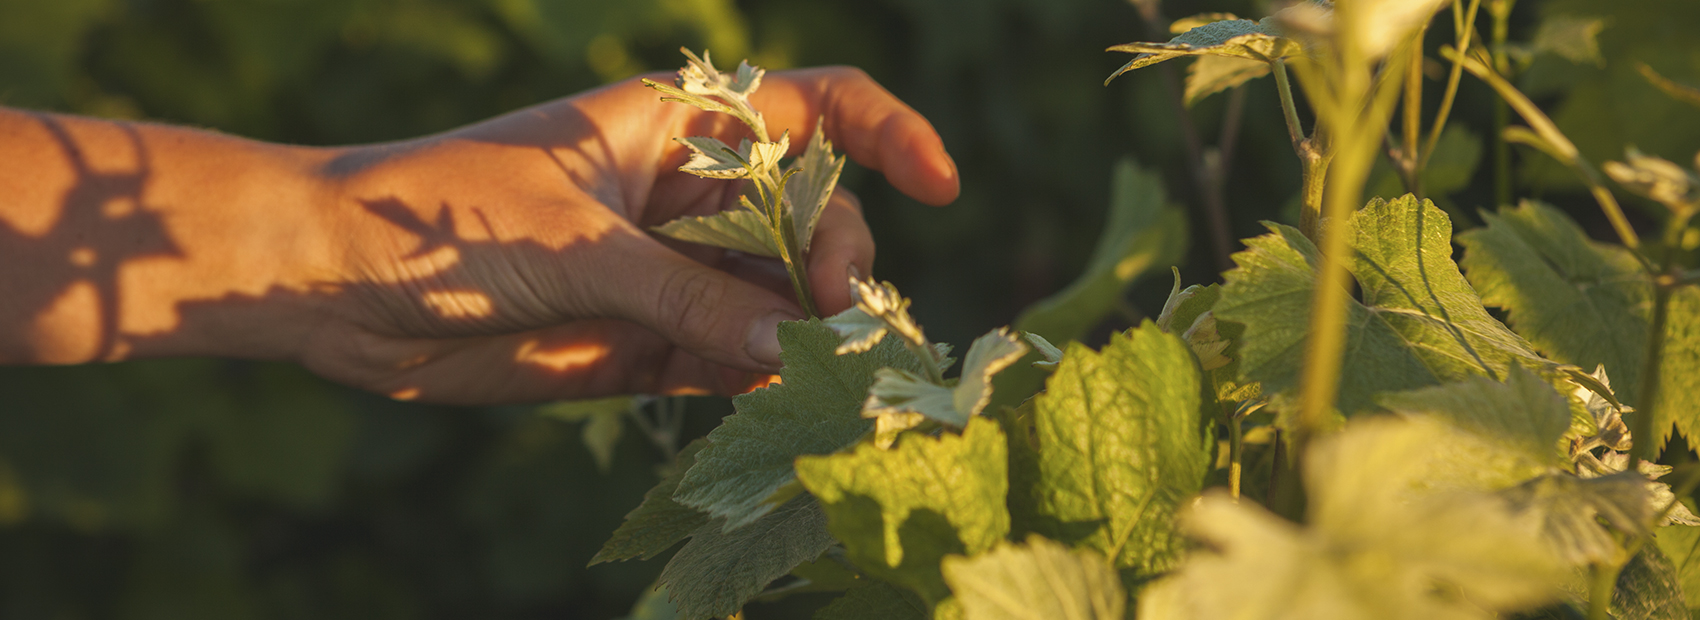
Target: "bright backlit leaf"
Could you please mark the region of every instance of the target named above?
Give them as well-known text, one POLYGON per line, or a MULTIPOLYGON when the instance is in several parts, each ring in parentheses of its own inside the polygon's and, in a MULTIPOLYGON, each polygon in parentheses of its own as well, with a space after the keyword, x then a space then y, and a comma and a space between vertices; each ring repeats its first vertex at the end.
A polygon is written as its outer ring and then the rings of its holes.
POLYGON ((673 499, 727 520, 726 529, 734 529, 751 523, 774 507, 768 499, 797 478, 792 462, 801 455, 834 453, 855 442, 872 430, 873 422, 859 415, 876 370, 887 368, 920 372, 920 362, 897 338, 887 339, 861 353, 836 355, 839 337, 819 321, 781 322, 778 335, 782 348, 782 383, 733 398, 736 412, 708 435, 709 445, 698 454, 695 465, 686 473, 673 499))
POLYGON ((692 620, 728 616, 736 612, 770 583, 803 563, 814 560, 835 542, 826 528, 826 516, 814 498, 804 495, 793 499, 747 526, 731 531, 723 531, 718 522, 707 523, 691 534, 691 539, 669 562, 658 580, 668 588, 682 618, 692 620))
POLYGON ((788 171, 797 170, 785 184, 785 198, 791 205, 790 209, 796 225, 797 240, 806 254, 810 246, 814 232, 825 206, 830 198, 846 161, 846 156, 834 156, 831 142, 826 140, 822 118, 817 120, 815 130, 803 154, 794 160, 788 171))
MULTIPOLYGON (((1403 43, 1422 25, 1430 20, 1435 13, 1447 4, 1446 0, 1349 0, 1354 6, 1350 13, 1350 23, 1339 23, 1339 31, 1356 39, 1357 48, 1371 59, 1378 58, 1390 52, 1397 46, 1403 43)), ((1334 14, 1338 18, 1343 14, 1336 10, 1334 14)))
POLYGON ((1522 611, 1555 599, 1569 573, 1535 533, 1506 509, 1503 501, 1468 484, 1434 486, 1429 483, 1481 463, 1479 451, 1436 448, 1470 441, 1470 436, 1432 418, 1375 417, 1354 421, 1345 431, 1317 441, 1304 464, 1306 488, 1311 494, 1305 527, 1280 518, 1249 502, 1235 502, 1224 495, 1205 495, 1183 518, 1187 531, 1204 543, 1179 570, 1145 591, 1140 598, 1140 618, 1267 618, 1490 619, 1498 612, 1522 611))
POLYGON ((655 232, 678 240, 724 248, 762 257, 778 257, 780 253, 763 216, 749 208, 722 212, 709 216, 683 217, 653 228, 655 232))
POLYGON ((708 53, 699 58, 689 50, 681 48, 681 52, 687 56, 687 66, 679 70, 673 86, 662 84, 646 78, 642 80, 643 84, 663 94, 662 100, 686 103, 707 111, 726 113, 737 117, 759 134, 765 131, 764 117, 752 107, 748 98, 759 86, 766 71, 742 61, 733 73, 724 73, 715 68, 708 53))
POLYGON ((867 574, 914 589, 932 606, 950 595, 939 570, 941 559, 950 554, 977 554, 989 550, 1009 533, 1010 522, 1005 502, 1008 487, 1005 437, 995 421, 978 416, 970 420, 962 435, 947 433, 934 437, 909 433, 891 451, 864 444, 851 452, 827 456, 809 456, 797 459, 797 475, 809 491, 818 497, 830 518, 829 529, 843 543, 851 560, 867 574))
POLYGON ((1271 66, 1268 62, 1228 56, 1201 55, 1188 67, 1185 85, 1184 103, 1189 107, 1213 94, 1237 87, 1251 80, 1266 76, 1271 73, 1271 66))
POLYGON ((1071 545, 1092 547, 1107 556, 1118 569, 1133 569, 1141 575, 1154 576, 1174 567, 1185 547, 1175 531, 1173 516, 1177 507, 1201 491, 1214 444, 1210 423, 1202 411, 1203 388, 1189 348, 1178 338, 1147 324, 1113 337, 1100 353, 1074 343, 1034 403, 1039 479, 1034 491, 1041 533, 1071 545))
MULTIPOLYGON (((1551 367, 1521 338, 1491 316, 1451 259, 1451 226, 1443 211, 1408 195, 1390 202, 1374 199, 1352 219, 1354 258, 1349 267, 1362 290, 1362 302, 1348 300, 1347 335, 1338 405, 1347 415, 1373 407, 1374 394, 1429 386, 1470 376, 1502 377, 1512 364, 1542 369, 1551 367)), ((1316 247, 1295 228, 1267 223, 1273 233, 1246 241, 1251 248, 1234 256, 1239 266, 1224 275, 1227 282, 1213 311, 1219 320, 1245 326, 1238 355, 1242 377, 1262 383, 1267 394, 1297 386, 1320 258, 1316 247)))
POLYGON ((1615 181, 1630 191, 1664 205, 1676 213, 1688 213, 1700 208, 1700 176, 1674 163, 1659 157, 1645 155, 1631 147, 1626 154, 1626 162, 1607 161, 1603 166, 1604 171, 1615 181))
POLYGON ((943 576, 962 605, 965 620, 1123 620, 1127 599, 1116 572, 1100 554, 1088 549, 1073 550, 1034 534, 1022 546, 1003 542, 989 552, 974 557, 948 556, 942 562, 943 576))
POLYGON ((850 278, 854 307, 825 320, 824 324, 844 340, 836 349, 840 354, 865 351, 883 338, 888 331, 895 332, 899 337, 917 347, 926 342, 925 336, 908 311, 910 300, 902 296, 891 283, 850 278))
POLYGON ((1015 329, 1039 334, 1052 343, 1064 343, 1082 338, 1116 309, 1126 288, 1136 279, 1152 270, 1178 263, 1184 258, 1187 237, 1185 217, 1176 210, 1165 207, 1166 197, 1159 175, 1137 165, 1129 158, 1116 163, 1107 220, 1084 272, 1065 289, 1029 306, 1015 321, 1015 329))
POLYGON ((1273 26, 1271 20, 1266 18, 1263 22, 1239 19, 1212 22, 1198 26, 1164 43, 1130 43, 1113 46, 1107 50, 1139 54, 1105 80, 1106 84, 1124 73, 1178 57, 1203 55, 1224 56, 1266 62, 1303 54, 1303 46, 1297 41, 1287 38, 1273 26))
POLYGON ((628 514, 622 524, 592 559, 590 564, 639 558, 647 560, 665 551, 710 521, 710 515, 674 501, 672 497, 686 471, 695 463, 696 454, 707 445, 706 440, 699 439, 684 447, 672 468, 655 487, 646 493, 643 502, 628 514))

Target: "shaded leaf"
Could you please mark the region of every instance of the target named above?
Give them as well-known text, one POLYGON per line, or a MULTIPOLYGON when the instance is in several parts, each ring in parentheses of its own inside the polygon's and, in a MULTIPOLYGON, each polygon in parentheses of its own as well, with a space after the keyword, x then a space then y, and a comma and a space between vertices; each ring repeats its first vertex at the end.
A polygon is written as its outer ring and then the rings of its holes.
POLYGON ((1182 56, 1203 55, 1224 56, 1266 62, 1302 54, 1303 46, 1295 40, 1287 38, 1267 18, 1261 22, 1239 19, 1212 22, 1198 26, 1164 43, 1129 43, 1110 47, 1107 51, 1118 51, 1139 54, 1115 72, 1104 82, 1107 84, 1123 73, 1182 56))
POLYGON ((708 435, 709 445, 698 454, 696 464, 687 472, 673 498, 681 503, 727 519, 728 530, 750 523, 773 508, 767 498, 797 479, 792 462, 801 455, 834 453, 864 437, 872 428, 874 423, 859 414, 876 369, 885 368, 920 372, 920 361, 896 338, 887 339, 861 353, 836 355, 839 337, 817 320, 781 323, 778 334, 782 347, 782 383, 733 398, 736 412, 708 435))
POLYGON ((626 515, 623 523, 590 561, 590 565, 606 562, 639 558, 647 560, 665 551, 711 520, 707 514, 674 501, 672 497, 684 475, 694 465, 697 453, 707 446, 706 439, 698 439, 687 445, 680 453, 671 471, 654 487, 645 494, 643 502, 626 515))
POLYGON ((1544 475, 1502 492, 1512 510, 1538 526, 1542 536, 1557 555, 1572 566, 1584 567, 1592 563, 1619 564, 1627 560, 1626 551, 1611 530, 1606 529, 1602 524, 1610 525, 1614 530, 1634 537, 1645 533, 1654 514, 1641 475, 1626 472, 1604 477, 1585 479, 1562 473, 1544 475))
POLYGON ((595 461, 599 471, 606 473, 611 469, 615 449, 623 434, 624 426, 623 422, 624 412, 601 412, 588 419, 581 428, 581 439, 595 461))
POLYGON ((1214 445, 1212 427, 1202 410, 1204 392, 1188 346, 1149 323, 1114 337, 1098 354, 1078 344, 1071 345, 1044 393, 1035 398, 1034 420, 1037 436, 1039 481, 1034 491, 1040 521, 1036 531, 1075 546, 1083 545, 1105 554, 1118 569, 1133 569, 1145 577, 1160 574, 1174 567, 1184 548, 1172 522, 1176 508, 1201 490, 1214 445))
POLYGON ((697 216, 680 218, 651 229, 658 233, 678 240, 734 250, 757 256, 778 257, 780 253, 764 216, 750 209, 740 209, 720 212, 710 216, 697 216))
POLYGON ((1066 288, 1024 309, 1013 325, 1017 329, 1038 334, 1053 343, 1064 343, 1081 338, 1114 311, 1128 285, 1151 270, 1181 262, 1187 238, 1185 218, 1177 211, 1165 207, 1166 198, 1160 178, 1153 172, 1140 167, 1128 158, 1116 163, 1107 220, 1084 272, 1066 288))
POLYGON ((931 605, 936 605, 950 594, 940 573, 940 560, 947 554, 974 554, 986 551, 1008 534, 1010 523, 1005 501, 1008 486, 1005 438, 995 421, 975 416, 959 436, 948 433, 933 437, 909 433, 890 451, 863 444, 850 453, 798 458, 797 473, 806 488, 818 498, 830 517, 829 529, 842 541, 851 560, 865 573, 915 590, 931 605))
POLYGON ((1685 606, 1690 609, 1700 609, 1700 527, 1678 526, 1657 528, 1653 540, 1671 564, 1685 601, 1685 606))
POLYGON ((965 620, 1122 620, 1127 600, 1117 573, 1101 555, 1089 549, 1073 550, 1034 534, 1022 545, 1003 543, 986 553, 974 557, 948 556, 943 560, 942 573, 961 604, 965 620))
POLYGON ((1660 620, 1689 617, 1689 609, 1685 602, 1685 591, 1673 562, 1655 545, 1646 545, 1619 573, 1612 599, 1613 617, 1619 620, 1660 620))
MULTIPOLYGON (((1347 335, 1338 405, 1347 415, 1373 407, 1374 394, 1423 387, 1469 376, 1501 377, 1512 363, 1544 370, 1553 364, 1539 357, 1523 339, 1490 316, 1451 259, 1451 227, 1443 211, 1408 195, 1390 202, 1375 199, 1354 215, 1354 256, 1349 267, 1362 290, 1362 302, 1348 300, 1347 335)), ((1308 329, 1310 304, 1321 259, 1315 246, 1293 227, 1266 223, 1273 233, 1247 241, 1251 249, 1234 255, 1238 267, 1224 275, 1227 282, 1214 311, 1219 320, 1245 326, 1239 357, 1242 377, 1263 383, 1265 394, 1295 387, 1308 329)))
POLYGON ((812 616, 813 620, 929 620, 928 607, 916 594, 884 582, 864 579, 839 598, 819 610, 812 616))
POLYGON ((668 589, 681 617, 690 620, 725 616, 735 613, 770 583, 803 563, 814 560, 835 542, 826 529, 826 517, 813 497, 803 495, 793 499, 745 527, 724 532, 719 522, 708 522, 691 534, 691 539, 668 563, 658 581, 668 589))
POLYGON ((1578 64, 1588 64, 1598 67, 1605 66, 1605 60, 1600 51, 1598 36, 1606 26, 1606 20, 1596 17, 1583 17, 1560 14, 1550 14, 1542 19, 1532 42, 1533 51, 1540 53, 1552 53, 1578 64))

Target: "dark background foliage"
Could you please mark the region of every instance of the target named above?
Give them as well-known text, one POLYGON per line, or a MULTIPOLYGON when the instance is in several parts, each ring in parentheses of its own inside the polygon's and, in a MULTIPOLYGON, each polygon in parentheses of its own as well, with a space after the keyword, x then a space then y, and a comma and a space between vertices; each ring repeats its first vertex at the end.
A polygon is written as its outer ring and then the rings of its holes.
MULTIPOLYGON (((708 48, 724 63, 745 57, 770 68, 831 64, 859 65, 933 121, 960 165, 963 199, 944 209, 925 208, 896 194, 875 174, 851 166, 844 182, 862 196, 881 251, 877 273, 916 299, 916 314, 938 340, 962 343, 1066 284, 1085 262, 1103 220, 1112 162, 1125 155, 1161 172, 1175 204, 1186 206, 1194 231, 1206 230, 1170 78, 1184 76, 1184 65, 1133 73, 1104 88, 1101 81, 1126 58, 1100 51, 1111 44, 1152 38, 1132 5, 1118 0, 620 0, 0 0, 0 105, 180 123, 266 140, 327 145, 399 139, 430 133, 681 62, 677 47, 708 48)), ((82 367, 0 369, 0 618, 610 618, 624 615, 661 568, 660 560, 585 567, 586 562, 653 481, 660 456, 637 433, 628 431, 609 473, 598 473, 574 425, 523 408, 465 409, 400 403, 328 384, 288 365, 206 360, 171 360, 82 367)), ((1513 40, 1528 40, 1550 15, 1603 16, 1600 64, 1537 53, 1521 78, 1595 162, 1620 156, 1625 144, 1684 163, 1700 145, 1698 113, 1657 93, 1634 72, 1638 61, 1687 84, 1700 83, 1699 5, 1688 0, 1522 0, 1514 15, 1513 40)), ((1283 219, 1297 189, 1297 171, 1269 80, 1251 82, 1225 194, 1235 238, 1261 233, 1257 220, 1283 219)), ((1566 206, 1586 223, 1600 220, 1562 169, 1519 149, 1519 188, 1566 206)), ((1492 164, 1458 165, 1451 202, 1461 214, 1492 205, 1492 164)), ((1486 154, 1492 111, 1487 91, 1467 78, 1456 117, 1486 154)), ((1169 282, 1156 276, 1134 286, 1126 310, 1099 333, 1156 312, 1169 282)), ((1224 9, 1255 18, 1270 10, 1262 0, 1180 0, 1162 7, 1169 18, 1224 9)), ((1188 110, 1202 145, 1217 144, 1228 97, 1216 94, 1188 110)), ((1212 281, 1223 268, 1203 235, 1196 235, 1184 272, 1189 282, 1212 281)), ((687 434, 699 436, 730 410, 724 399, 691 399, 687 434)), ((791 617, 814 601, 752 607, 750 617, 791 617)), ((1430 34, 1430 50, 1453 35, 1444 17, 1430 34)), ((1428 106, 1435 107, 1440 85, 1430 80, 1428 106)))

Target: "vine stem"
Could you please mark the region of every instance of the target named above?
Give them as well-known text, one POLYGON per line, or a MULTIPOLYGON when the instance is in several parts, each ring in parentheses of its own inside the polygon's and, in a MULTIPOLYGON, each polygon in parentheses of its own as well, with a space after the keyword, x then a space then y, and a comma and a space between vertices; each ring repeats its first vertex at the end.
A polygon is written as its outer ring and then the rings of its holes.
MULTIPOLYGON (((1428 137, 1423 148, 1419 168, 1425 169, 1436 148, 1442 132, 1449 118, 1460 84, 1463 70, 1462 63, 1454 60, 1443 96, 1428 137)), ((1455 47, 1463 54, 1468 53, 1475 34, 1475 22, 1481 0, 1470 0, 1468 8, 1460 13, 1460 0, 1453 0, 1454 24, 1457 35, 1455 47)))
POLYGON ((1318 225, 1321 220, 1322 201, 1331 154, 1324 152, 1323 127, 1319 124, 1313 137, 1307 139, 1297 114, 1295 100, 1284 60, 1277 58, 1271 63, 1290 140, 1302 167, 1301 188, 1302 202, 1300 228, 1303 233, 1314 241, 1318 239, 1318 225))
POLYGON ((1242 419, 1236 415, 1229 422, 1230 439, 1229 485, 1231 497, 1236 502, 1240 499, 1243 469, 1243 442, 1242 419))
MULTIPOLYGON (((1495 67, 1502 74, 1509 73, 1509 59, 1505 50, 1508 37, 1509 19, 1515 0, 1490 0, 1489 11, 1493 19, 1492 42, 1491 51, 1495 67)), ((1510 205, 1513 199, 1513 192, 1510 165, 1510 145, 1502 138, 1495 140, 1495 196, 1497 205, 1510 205)), ((1496 137, 1502 136, 1509 123, 1509 110, 1504 99, 1494 103, 1494 124, 1496 137)))
POLYGON ((1610 619, 1609 608, 1617 579, 1624 565, 1614 565, 1599 563, 1590 565, 1591 579, 1589 589, 1589 603, 1588 620, 1606 620, 1610 619))

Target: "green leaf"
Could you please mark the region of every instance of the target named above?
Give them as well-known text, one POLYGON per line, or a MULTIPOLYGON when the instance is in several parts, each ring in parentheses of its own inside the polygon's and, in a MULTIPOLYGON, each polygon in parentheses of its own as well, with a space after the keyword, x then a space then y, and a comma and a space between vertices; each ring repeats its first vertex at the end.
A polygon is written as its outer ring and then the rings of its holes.
POLYGON ((611 469, 615 449, 623 434, 624 427, 623 420, 624 412, 603 412, 595 415, 585 422, 581 431, 581 439, 595 461, 599 471, 606 473, 611 469))
POLYGON ((1541 535, 1558 556, 1572 566, 1585 567, 1592 563, 1617 565, 1628 559, 1616 535, 1601 524, 1608 524, 1617 532, 1636 537, 1647 532, 1656 509, 1649 504, 1645 478, 1635 473, 1626 472, 1598 478, 1586 479, 1563 473, 1540 476, 1501 493, 1513 511, 1540 525, 1541 535))
MULTIPOLYGON (((1489 226, 1460 235, 1460 243, 1467 248, 1463 264, 1487 303, 1505 309, 1512 326, 1553 359, 1586 368, 1602 364, 1610 371, 1618 398, 1625 403, 1638 403, 1650 316, 1651 284, 1629 252, 1617 246, 1592 242, 1572 220, 1554 208, 1527 201, 1515 209, 1501 209, 1498 215, 1484 214, 1489 226)), ((1673 425, 1688 437, 1700 437, 1700 293, 1693 286, 1675 290, 1669 306, 1654 427, 1658 446, 1664 445, 1673 425)))
POLYGON ((986 551, 1008 534, 1010 525, 1005 503, 1008 485, 1005 439, 996 421, 975 416, 960 436, 948 433, 935 437, 908 433, 889 451, 865 443, 849 453, 798 458, 796 468, 802 482, 821 502, 830 518, 829 529, 842 541, 851 560, 867 574, 916 590, 931 605, 936 605, 950 594, 940 573, 940 560, 948 554, 974 554, 986 551))
POLYGON ((1148 588, 1140 597, 1141 618, 1375 618, 1380 619, 1491 618, 1493 613, 1525 610, 1556 599, 1569 573, 1524 522, 1507 511, 1501 499, 1472 486, 1470 467, 1484 464, 1482 451, 1468 449, 1473 437, 1435 419, 1376 416, 1355 420, 1343 431, 1316 441, 1303 463, 1309 506, 1304 527, 1287 521, 1250 502, 1235 502, 1222 494, 1207 494, 1182 517, 1188 532, 1204 543, 1177 572, 1148 588))
POLYGON ((1511 367, 1504 383, 1481 377, 1472 377, 1439 386, 1382 395, 1377 400, 1383 406, 1394 412, 1411 415, 1438 415, 1460 428, 1503 443, 1519 452, 1532 468, 1561 466, 1565 461, 1559 442, 1570 426, 1571 416, 1569 401, 1538 376, 1521 368, 1511 367))
POLYGON ((690 159, 678 170, 705 178, 726 179, 739 179, 749 176, 750 162, 752 154, 751 143, 745 139, 736 150, 715 137, 675 137, 675 141, 687 147, 691 152, 690 159))
POLYGON ((1299 42, 1285 37, 1272 24, 1272 20, 1267 18, 1261 22, 1240 19, 1211 22, 1192 29, 1164 43, 1129 43, 1110 47, 1107 51, 1120 51, 1139 54, 1105 80, 1106 85, 1123 73, 1182 56, 1206 55, 1231 57, 1266 62, 1303 54, 1303 47, 1299 42))
POLYGON ((1211 95, 1237 87, 1251 80, 1266 76, 1271 73, 1271 64, 1262 61, 1226 56, 1202 55, 1192 62, 1187 71, 1184 100, 1189 107, 1211 95))
POLYGON ((1035 488, 1040 533, 1073 545, 1084 545, 1104 553, 1118 569, 1133 569, 1143 576, 1156 576, 1174 567, 1185 546, 1175 531, 1173 516, 1177 507, 1201 491, 1214 445, 1209 419, 1202 413, 1203 388, 1188 345, 1148 323, 1115 337, 1098 354, 1078 344, 1071 345, 1044 392, 1035 399, 1034 417, 1038 447, 1039 482, 1035 488))
POLYGON ((582 400, 560 401, 540 406, 535 410, 537 414, 558 419, 567 422, 581 422, 600 414, 609 413, 622 414, 640 405, 639 397, 631 396, 618 396, 606 398, 582 400))
POLYGON ((883 338, 888 331, 895 333, 913 346, 920 347, 927 341, 921 329, 908 312, 911 301, 901 295, 890 282, 877 283, 852 277, 850 281, 854 307, 825 320, 824 324, 844 339, 842 344, 835 349, 839 354, 865 351, 883 338))
MULTIPOLYGON (((1376 393, 1420 388, 1470 376, 1502 377, 1511 364, 1543 369, 1553 366, 1530 349, 1528 343, 1490 316, 1451 260, 1451 226, 1443 211, 1407 195, 1389 203, 1376 198, 1352 218, 1354 255, 1350 268, 1362 291, 1362 302, 1348 301, 1347 338, 1337 406, 1347 415, 1372 408, 1376 393)), ((1239 357, 1242 377, 1263 383, 1264 393, 1284 391, 1296 386, 1309 324, 1309 311, 1320 259, 1317 248, 1295 228, 1266 223, 1273 233, 1247 241, 1250 249, 1234 256, 1239 266, 1223 276, 1228 281, 1214 310, 1217 319, 1245 326, 1239 357)))
POLYGON ((647 560, 665 551, 711 521, 709 515, 674 501, 672 497, 684 475, 695 463, 697 454, 708 445, 706 440, 699 439, 684 447, 672 469, 658 484, 645 494, 643 502, 628 514, 622 524, 592 559, 590 565, 606 562, 639 558, 647 560))
POLYGON ((811 244, 814 232, 825 206, 830 198, 846 161, 844 156, 834 156, 831 142, 826 140, 824 129, 824 117, 819 117, 813 134, 803 154, 793 161, 787 172, 797 170, 786 183, 784 197, 789 203, 796 227, 796 233, 802 251, 806 254, 811 244))
POLYGON ((888 338, 863 353, 835 354, 840 338, 818 320, 780 323, 778 335, 782 348, 782 383, 736 397, 733 402, 737 411, 708 435, 709 446, 698 454, 696 464, 687 472, 673 498, 681 503, 727 519, 728 531, 750 523, 773 508, 768 498, 797 479, 792 462, 800 455, 834 453, 859 440, 871 430, 874 423, 859 414, 877 368, 921 371, 920 361, 897 338, 888 338))
POLYGON ((747 526, 725 532, 719 522, 707 523, 691 534, 691 540, 669 561, 658 581, 668 589, 681 617, 689 620, 732 615, 774 580, 788 573, 794 568, 819 557, 834 541, 826 526, 826 516, 814 498, 805 495, 794 498, 747 526))
POLYGON ((1102 556, 1090 549, 1071 549, 1034 534, 1024 546, 1003 543, 987 553, 973 557, 949 556, 943 560, 942 573, 963 607, 965 620, 1122 620, 1127 599, 1116 572, 1102 556))
POLYGON ((1700 527, 1682 526, 1661 527, 1655 531, 1654 540, 1662 553, 1672 565, 1687 608, 1692 609, 1700 609, 1700 527))
POLYGON ((863 580, 847 591, 844 595, 813 614, 813 620, 929 620, 927 604, 913 593, 884 582, 869 580, 863 580))
POLYGON ((658 233, 678 240, 734 250, 757 256, 768 257, 778 257, 780 253, 764 216, 752 210, 742 209, 720 212, 710 216, 687 217, 674 220, 651 229, 658 233))
POLYGON ((687 57, 687 66, 678 70, 673 87, 644 78, 642 84, 664 94, 663 101, 672 101, 690 104, 706 111, 726 113, 737 117, 759 134, 766 130, 763 115, 751 106, 748 96, 758 89, 765 73, 763 69, 749 65, 747 61, 742 62, 733 73, 722 73, 715 68, 707 51, 700 58, 687 49, 680 49, 687 57))
POLYGON ((875 417, 892 413, 913 412, 958 428, 964 426, 971 417, 981 412, 989 401, 992 393, 992 377, 1027 353, 1028 348, 1005 328, 998 328, 976 339, 968 352, 961 377, 954 387, 939 386, 916 374, 890 369, 878 371, 863 412, 864 417, 875 417))
POLYGON ((1689 439, 1690 450, 1700 450, 1700 403, 1700 287, 1689 285, 1675 291, 1670 300, 1660 370, 1660 380, 1658 404, 1655 413, 1654 428, 1659 437, 1657 445, 1662 447, 1666 443, 1673 425, 1689 439))
POLYGON ((1619 573, 1612 599, 1613 617, 1619 620, 1659 620, 1688 617, 1690 613, 1685 601, 1684 588, 1673 562, 1655 545, 1646 545, 1619 573))
POLYGON ((1532 43, 1533 51, 1540 53, 1552 53, 1578 64, 1587 64, 1602 68, 1606 62, 1600 51, 1598 36, 1606 26, 1606 21, 1598 17, 1583 17, 1559 14, 1549 14, 1541 21, 1532 43))
POLYGON ((1078 340, 1117 309, 1126 288, 1135 280, 1153 269, 1178 263, 1183 258, 1187 236, 1185 218, 1177 210, 1165 208, 1166 198, 1159 175, 1137 165, 1129 158, 1116 163, 1107 220, 1084 272, 1065 289, 1032 305, 1023 311, 1014 323, 1015 329, 1038 334, 1054 344, 1078 340))

